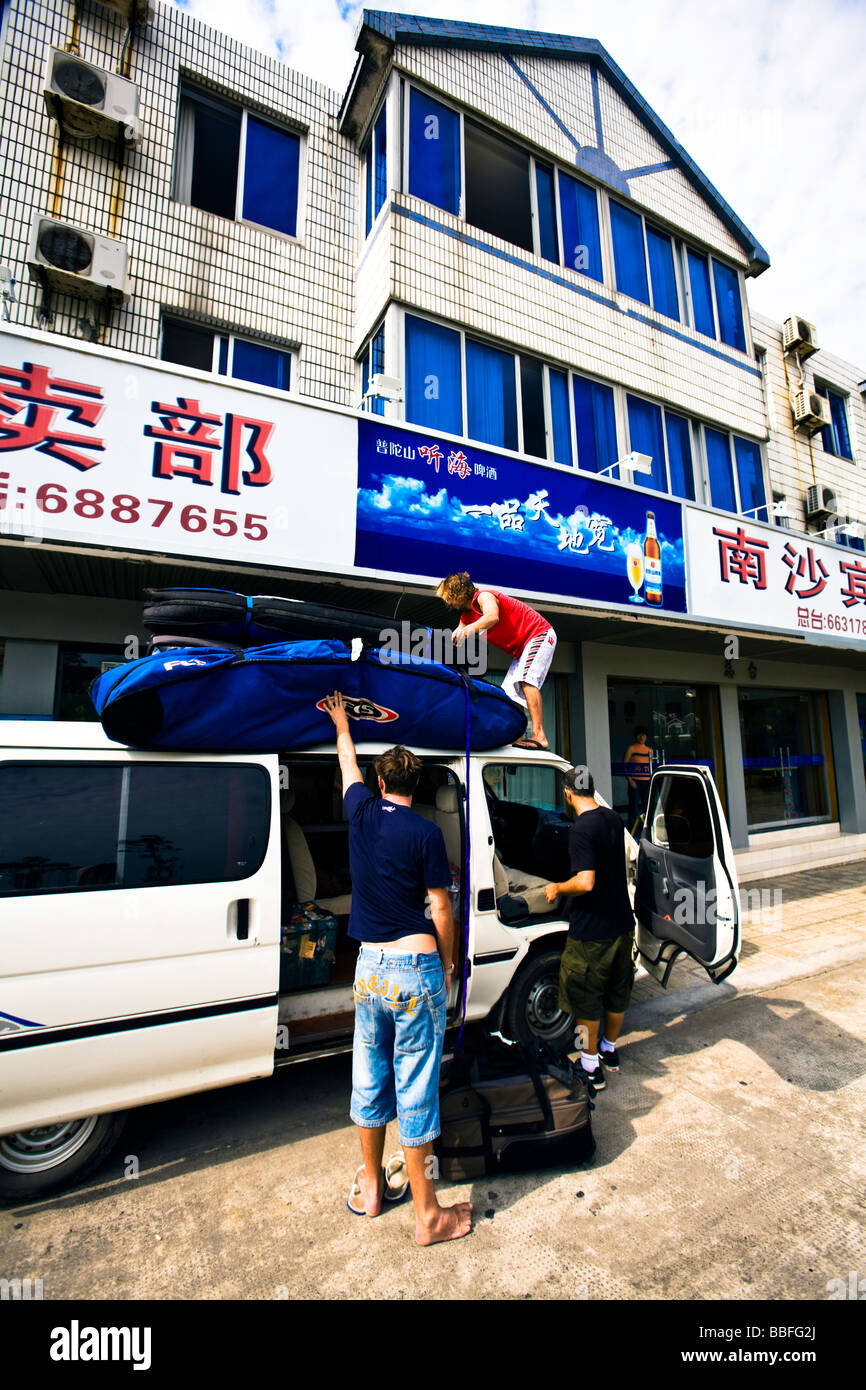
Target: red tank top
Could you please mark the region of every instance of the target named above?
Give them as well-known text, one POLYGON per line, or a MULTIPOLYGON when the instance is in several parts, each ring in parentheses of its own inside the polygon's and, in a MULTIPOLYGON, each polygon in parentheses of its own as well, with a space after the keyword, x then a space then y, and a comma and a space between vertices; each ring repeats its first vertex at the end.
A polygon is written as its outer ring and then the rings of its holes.
POLYGON ((460 623, 467 626, 483 615, 478 600, 478 593, 491 593, 497 601, 499 608, 499 621, 487 631, 488 640, 514 657, 521 654, 530 640, 549 631, 551 625, 536 611, 522 602, 498 591, 487 589, 477 590, 470 609, 461 612, 460 623))

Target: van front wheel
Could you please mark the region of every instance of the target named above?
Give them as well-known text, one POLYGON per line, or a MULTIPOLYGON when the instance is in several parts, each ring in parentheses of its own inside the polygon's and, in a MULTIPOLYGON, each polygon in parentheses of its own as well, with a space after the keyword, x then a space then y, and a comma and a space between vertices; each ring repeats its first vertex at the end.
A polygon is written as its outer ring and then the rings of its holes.
POLYGON ((115 1145, 125 1123, 125 1111, 112 1114, 84 1117, 0 1136, 0 1199, 8 1203, 29 1200, 57 1190, 80 1180, 99 1165, 115 1145))
POLYGON ((572 1048, 575 1023, 571 1015, 560 1010, 558 1002, 558 987, 561 951, 547 950, 529 958, 518 974, 509 989, 504 1018, 505 1027, 509 1037, 522 1042, 531 1042, 539 1038, 566 1052, 572 1048))

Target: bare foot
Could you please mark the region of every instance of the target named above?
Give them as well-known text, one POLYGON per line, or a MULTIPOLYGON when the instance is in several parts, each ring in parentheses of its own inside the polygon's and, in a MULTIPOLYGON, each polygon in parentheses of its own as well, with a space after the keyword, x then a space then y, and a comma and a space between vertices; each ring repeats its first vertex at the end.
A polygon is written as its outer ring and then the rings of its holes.
POLYGON ((415 1238, 417 1243, 422 1246, 459 1238, 471 1233, 472 1207, 470 1202, 457 1203, 450 1207, 440 1206, 430 1222, 416 1221, 416 1229, 415 1238))
POLYGON ((362 1202, 368 1217, 374 1217, 379 1215, 382 1209, 383 1193, 383 1174, 381 1169, 374 1179, 370 1179, 365 1169, 361 1169, 358 1176, 358 1184, 361 1189, 362 1202))

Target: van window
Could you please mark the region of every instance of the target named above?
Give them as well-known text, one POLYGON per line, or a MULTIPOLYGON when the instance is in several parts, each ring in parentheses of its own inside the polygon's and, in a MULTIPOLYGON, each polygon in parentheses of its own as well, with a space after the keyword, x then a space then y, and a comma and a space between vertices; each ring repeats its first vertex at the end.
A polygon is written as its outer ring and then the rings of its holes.
POLYGON ((502 920, 519 925, 560 910, 561 902, 547 903, 544 888, 551 881, 565 881, 570 875, 567 843, 569 823, 561 804, 560 791, 561 777, 558 770, 547 765, 491 763, 484 768, 485 791, 494 843, 494 888, 498 912, 502 920))
POLYGON ((715 840, 707 795, 702 784, 696 778, 672 775, 660 777, 654 785, 652 802, 645 825, 644 836, 657 846, 673 853, 701 859, 709 858, 713 855, 715 840))
POLYGON ((0 896, 236 881, 251 876, 261 867, 267 846, 270 820, 270 783, 264 768, 240 765, 11 762, 0 766, 0 896))

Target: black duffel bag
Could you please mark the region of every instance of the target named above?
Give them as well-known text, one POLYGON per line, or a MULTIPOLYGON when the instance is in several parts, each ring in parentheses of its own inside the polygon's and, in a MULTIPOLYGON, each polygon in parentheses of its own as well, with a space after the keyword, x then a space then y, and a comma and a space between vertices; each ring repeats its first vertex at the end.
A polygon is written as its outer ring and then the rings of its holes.
POLYGON ((483 1047, 459 1054, 445 1062, 440 1090, 441 1133, 434 1145, 441 1178, 462 1183, 489 1174, 573 1167, 591 1161, 595 1148, 590 1117, 592 1106, 585 1080, 575 1063, 541 1042, 531 1046, 488 1038, 483 1047))

